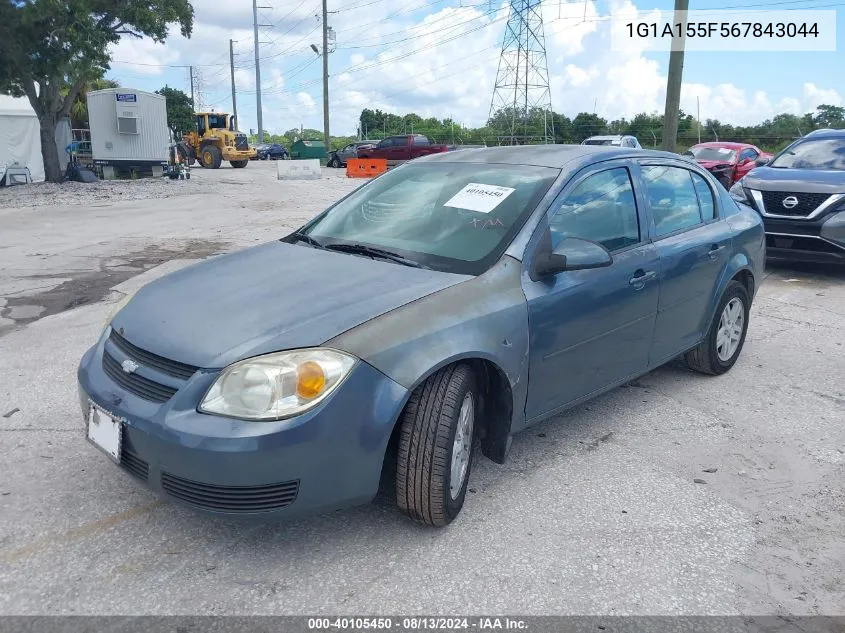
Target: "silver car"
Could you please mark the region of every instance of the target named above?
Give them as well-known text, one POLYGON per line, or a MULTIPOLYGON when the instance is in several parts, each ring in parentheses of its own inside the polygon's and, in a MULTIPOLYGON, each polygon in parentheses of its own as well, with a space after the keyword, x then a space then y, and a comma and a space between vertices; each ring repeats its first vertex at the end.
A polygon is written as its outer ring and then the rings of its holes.
POLYGON ((350 143, 346 146, 339 150, 335 151, 329 153, 328 162, 328 166, 335 168, 339 168, 345 166, 348 159, 357 157, 357 152, 359 148, 378 145, 378 141, 363 140, 350 143))
POLYGON ((627 148, 642 149, 641 145, 636 137, 629 135, 600 135, 589 137, 582 142, 582 145, 605 145, 617 147, 627 148))

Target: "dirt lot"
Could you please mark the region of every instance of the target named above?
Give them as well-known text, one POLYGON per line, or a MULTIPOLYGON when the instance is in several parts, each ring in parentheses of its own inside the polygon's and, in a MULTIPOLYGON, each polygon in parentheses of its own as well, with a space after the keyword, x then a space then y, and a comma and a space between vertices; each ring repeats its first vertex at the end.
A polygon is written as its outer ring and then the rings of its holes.
POLYGON ((464 512, 451 527, 436 532, 405 521, 384 498, 368 506, 287 524, 255 526, 210 519, 155 498, 85 442, 75 391, 75 370, 81 354, 95 340, 114 300, 130 289, 195 260, 277 237, 293 228, 360 183, 328 169, 320 181, 277 182, 272 163, 256 163, 244 170, 194 171, 192 180, 79 185, 0 192, 0 614, 311 614, 328 613, 701 614, 842 614, 845 607, 845 292, 845 271, 804 267, 772 267, 756 299, 744 355, 729 375, 707 379, 673 364, 516 437, 506 466, 478 460, 464 512))

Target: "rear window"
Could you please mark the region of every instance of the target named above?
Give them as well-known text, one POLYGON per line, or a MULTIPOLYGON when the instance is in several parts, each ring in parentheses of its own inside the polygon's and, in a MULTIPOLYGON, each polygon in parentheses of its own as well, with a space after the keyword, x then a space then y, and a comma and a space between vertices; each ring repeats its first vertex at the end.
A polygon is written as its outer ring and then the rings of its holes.
POLYGON ((770 163, 770 167, 779 168, 816 170, 845 170, 845 139, 819 139, 800 141, 786 149, 770 163))
POLYGON ((611 139, 587 139, 582 143, 585 145, 613 145, 616 143, 611 139))

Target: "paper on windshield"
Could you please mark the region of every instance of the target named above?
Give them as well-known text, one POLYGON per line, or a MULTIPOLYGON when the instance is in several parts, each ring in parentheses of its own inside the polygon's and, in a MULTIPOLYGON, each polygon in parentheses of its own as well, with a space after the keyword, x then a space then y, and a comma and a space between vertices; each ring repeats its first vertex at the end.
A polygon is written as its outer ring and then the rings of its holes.
POLYGON ((476 183, 468 183, 465 187, 452 197, 442 206, 464 209, 484 213, 489 213, 494 209, 515 190, 514 188, 476 183))

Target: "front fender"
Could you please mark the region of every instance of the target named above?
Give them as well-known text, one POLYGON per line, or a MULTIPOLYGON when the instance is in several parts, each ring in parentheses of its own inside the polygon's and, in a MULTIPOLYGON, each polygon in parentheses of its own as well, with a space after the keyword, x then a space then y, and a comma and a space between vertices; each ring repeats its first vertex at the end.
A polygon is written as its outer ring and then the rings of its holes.
POLYGON ((528 376, 528 315, 526 301, 520 285, 520 263, 506 255, 485 274, 449 287, 375 318, 328 341, 325 345, 351 353, 373 366, 396 382, 412 391, 440 368, 462 359, 486 361, 500 372, 509 388, 511 417, 506 435, 524 427, 524 409, 528 376))

